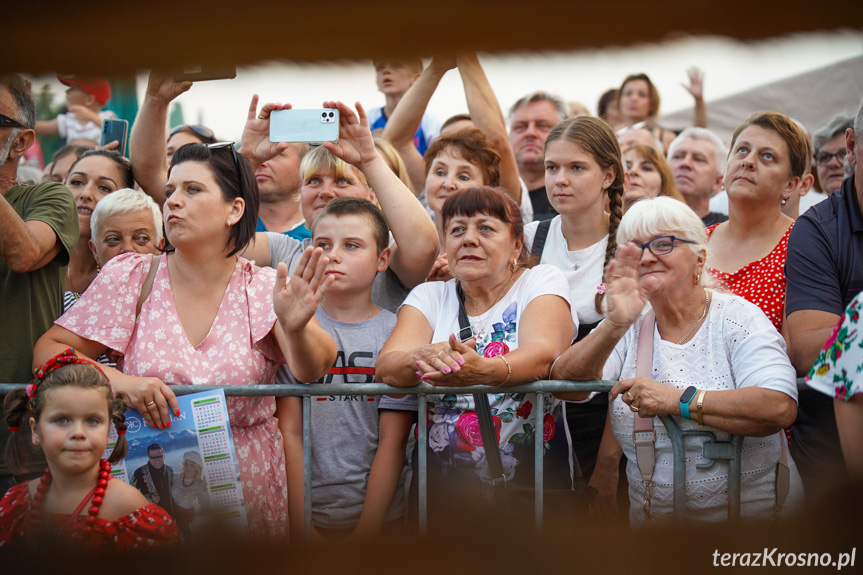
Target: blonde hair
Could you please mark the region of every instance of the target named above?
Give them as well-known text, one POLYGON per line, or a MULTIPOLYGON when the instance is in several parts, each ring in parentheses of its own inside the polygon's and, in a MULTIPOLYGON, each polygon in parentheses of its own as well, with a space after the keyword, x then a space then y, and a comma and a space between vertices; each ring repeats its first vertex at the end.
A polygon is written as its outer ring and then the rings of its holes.
POLYGON ((392 168, 392 171, 396 174, 399 179, 409 190, 413 189, 409 178, 406 166, 401 156, 391 143, 379 135, 373 135, 374 142, 378 152, 392 168))
POLYGON ((300 165, 300 178, 303 183, 310 177, 314 175, 331 174, 337 177, 347 177, 356 175, 365 186, 370 188, 365 175, 360 170, 338 158, 332 154, 325 148, 318 146, 303 156, 300 165))

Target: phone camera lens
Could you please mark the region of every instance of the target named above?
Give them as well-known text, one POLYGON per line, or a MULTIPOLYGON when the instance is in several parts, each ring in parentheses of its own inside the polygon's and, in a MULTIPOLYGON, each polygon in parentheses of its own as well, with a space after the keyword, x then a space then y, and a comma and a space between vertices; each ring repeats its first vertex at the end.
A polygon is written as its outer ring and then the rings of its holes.
POLYGON ((334 115, 334 113, 332 112, 331 113, 330 111, 329 116, 331 119, 334 115))
POLYGON ((326 112, 323 112, 322 114, 322 118, 326 118, 327 115, 326 112))

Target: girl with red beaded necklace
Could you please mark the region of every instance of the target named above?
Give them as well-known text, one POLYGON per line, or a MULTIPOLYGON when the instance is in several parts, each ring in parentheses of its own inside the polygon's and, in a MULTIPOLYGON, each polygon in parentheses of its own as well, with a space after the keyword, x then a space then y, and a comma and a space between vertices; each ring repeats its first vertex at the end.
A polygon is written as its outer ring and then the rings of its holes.
POLYGON ((34 547, 51 540, 73 541, 91 547, 115 547, 124 548, 149 547, 176 542, 179 534, 175 523, 162 509, 146 500, 135 488, 121 481, 111 481, 111 463, 121 460, 127 452, 125 414, 126 407, 122 396, 115 396, 106 377, 96 365, 78 359, 71 347, 35 371, 36 379, 25 389, 8 394, 4 403, 4 416, 12 434, 6 447, 6 460, 13 469, 20 467, 26 458, 24 434, 30 429, 32 444, 42 450, 49 465, 42 477, 12 487, 0 501, 0 548, 34 547), (102 459, 112 422, 118 431, 118 439, 108 460, 102 459))

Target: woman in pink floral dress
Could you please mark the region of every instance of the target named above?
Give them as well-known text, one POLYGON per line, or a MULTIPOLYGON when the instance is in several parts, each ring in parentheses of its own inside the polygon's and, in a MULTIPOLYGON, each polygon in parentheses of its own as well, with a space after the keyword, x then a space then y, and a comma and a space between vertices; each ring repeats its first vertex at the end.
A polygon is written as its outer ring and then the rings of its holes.
MULTIPOLYGON (((150 426, 169 428, 172 415, 179 415, 177 400, 169 384, 272 384, 277 364, 286 362, 301 381, 313 381, 324 374, 335 358, 335 343, 312 317, 332 280, 323 279, 327 259, 309 249, 289 282, 286 267, 256 269, 253 263, 237 256, 254 235, 257 218, 257 190, 249 160, 235 154, 231 143, 209 145, 190 144, 175 152, 169 173, 164 210, 167 237, 175 249, 157 259, 148 254, 123 254, 110 262, 73 308, 36 343, 33 363, 40 364, 63 348, 73 346, 81 357, 94 358, 109 349, 121 355, 117 370, 106 369, 115 390, 126 394, 132 407, 140 411, 150 426), (149 295, 145 286, 152 263, 156 267, 149 295)), ((274 397, 229 397, 228 409, 242 479, 250 531, 255 534, 284 535, 286 523, 286 482, 283 444, 275 416, 274 397)))

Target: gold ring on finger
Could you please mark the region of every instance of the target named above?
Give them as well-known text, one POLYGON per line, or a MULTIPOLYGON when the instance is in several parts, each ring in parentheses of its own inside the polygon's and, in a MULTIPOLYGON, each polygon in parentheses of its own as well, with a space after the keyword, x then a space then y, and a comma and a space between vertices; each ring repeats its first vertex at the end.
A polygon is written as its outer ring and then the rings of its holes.
POLYGON ((630 406, 631 411, 636 413, 640 411, 640 409, 639 408, 634 406, 630 406))
POLYGON ((627 397, 631 402, 635 400, 635 396, 630 392, 627 392, 627 397))
POLYGON ((263 115, 259 115, 258 118, 259 119, 264 120, 268 119, 268 117, 263 115))
POLYGON ((145 405, 146 407, 150 407, 150 406, 155 404, 156 403, 155 400, 153 400, 151 401, 146 403, 145 405))

